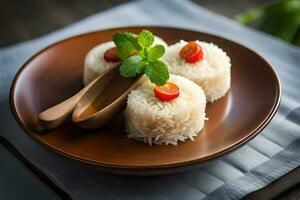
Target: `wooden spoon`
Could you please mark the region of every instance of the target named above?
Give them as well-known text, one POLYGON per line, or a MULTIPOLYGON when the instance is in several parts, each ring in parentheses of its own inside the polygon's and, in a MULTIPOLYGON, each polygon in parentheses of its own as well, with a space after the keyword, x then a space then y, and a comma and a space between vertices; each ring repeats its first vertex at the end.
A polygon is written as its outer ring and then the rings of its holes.
POLYGON ((125 78, 120 75, 119 72, 111 72, 110 74, 112 77, 107 85, 104 89, 99 92, 98 87, 99 82, 95 83, 95 87, 90 87, 82 97, 77 104, 74 110, 72 117, 73 122, 77 125, 83 128, 88 129, 92 129, 97 128, 103 125, 118 115, 126 105, 127 97, 131 90, 136 87, 144 80, 145 76, 143 75, 133 78, 125 78))
POLYGON ((115 67, 109 69, 105 72, 96 78, 86 86, 77 93, 71 97, 60 103, 42 112, 38 115, 38 119, 41 126, 45 129, 51 129, 55 128, 59 126, 66 120, 68 116, 74 109, 76 105, 80 99, 86 92, 91 90, 97 94, 94 95, 101 93, 101 92, 107 85, 113 77, 113 75, 118 74, 118 70, 119 66, 115 66, 115 67))

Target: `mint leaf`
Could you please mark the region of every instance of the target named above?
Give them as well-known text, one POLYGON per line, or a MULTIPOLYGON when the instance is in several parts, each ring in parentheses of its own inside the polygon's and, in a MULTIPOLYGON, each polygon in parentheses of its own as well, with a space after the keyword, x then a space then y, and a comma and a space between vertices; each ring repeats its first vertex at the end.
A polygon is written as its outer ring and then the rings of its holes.
POLYGON ((121 33, 117 33, 113 36, 113 40, 115 44, 118 48, 118 56, 119 56, 121 60, 123 60, 132 54, 135 50, 139 50, 141 49, 140 45, 139 45, 136 37, 134 34, 126 32, 119 32, 121 33))
POLYGON ((153 44, 154 40, 154 36, 151 32, 147 30, 142 30, 144 31, 141 31, 138 35, 137 39, 140 46, 144 48, 150 47, 153 44))
POLYGON ((140 63, 136 65, 136 73, 138 74, 143 73, 146 65, 146 63, 142 61, 140 63))
POLYGON ((144 69, 144 66, 142 62, 142 57, 138 55, 135 55, 130 57, 123 60, 123 61, 120 67, 120 74, 124 77, 135 77, 137 74, 142 72, 141 69, 144 69))
POLYGON ((118 54, 119 58, 123 60, 124 59, 132 54, 132 53, 135 49, 135 48, 131 42, 126 38, 124 33, 117 33, 113 36, 113 40, 118 49, 118 54))
POLYGON ((167 81, 169 78, 169 73, 166 65, 162 62, 158 60, 151 62, 146 66, 145 70, 145 74, 147 75, 151 82, 157 85, 164 85, 167 81))
POLYGON ((158 59, 164 55, 165 51, 165 49, 163 45, 155 45, 155 46, 150 48, 148 52, 148 58, 150 61, 154 61, 158 59))
POLYGON ((132 46, 133 45, 137 51, 141 50, 142 48, 139 44, 138 42, 137 35, 129 32, 123 32, 124 36, 127 40, 131 42, 132 46))

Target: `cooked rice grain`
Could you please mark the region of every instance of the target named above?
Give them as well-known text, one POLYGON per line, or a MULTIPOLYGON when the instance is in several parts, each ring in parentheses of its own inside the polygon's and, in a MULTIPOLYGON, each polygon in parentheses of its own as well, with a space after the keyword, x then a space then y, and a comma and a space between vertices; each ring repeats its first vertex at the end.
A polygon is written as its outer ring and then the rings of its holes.
POLYGON ((170 101, 163 102, 154 96, 154 91, 153 93, 154 86, 151 82, 147 80, 140 86, 129 94, 127 103, 126 114, 126 126, 129 138, 133 138, 146 143, 150 145, 155 144, 170 144, 177 145, 177 141, 184 141, 187 139, 193 140, 194 138, 204 126, 205 110, 206 102, 204 92, 198 85, 184 77, 175 75, 170 75, 169 81, 174 83, 180 88, 180 93, 177 98, 170 101))
POLYGON ((209 43, 205 42, 197 41, 201 46, 203 50, 204 54, 204 59, 195 63, 188 63, 180 57, 179 53, 182 47, 188 43, 182 40, 174 45, 170 45, 167 52, 162 59, 168 66, 170 73, 172 73, 183 76, 197 83, 203 90, 206 96, 207 102, 212 102, 224 96, 230 87, 231 77, 231 66, 230 59, 224 51, 213 43, 209 43))

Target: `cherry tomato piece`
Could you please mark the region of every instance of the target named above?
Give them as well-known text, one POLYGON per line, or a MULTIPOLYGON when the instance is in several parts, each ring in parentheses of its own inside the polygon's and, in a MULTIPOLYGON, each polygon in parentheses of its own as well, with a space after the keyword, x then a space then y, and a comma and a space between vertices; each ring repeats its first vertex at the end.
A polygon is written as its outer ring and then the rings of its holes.
POLYGON ((173 99, 174 99, 179 96, 179 89, 177 85, 173 83, 169 82, 168 81, 165 85, 161 86, 155 86, 154 88, 154 92, 155 96, 161 100, 162 101, 169 101, 173 99))
POLYGON ((120 57, 119 59, 117 52, 117 47, 112 47, 114 48, 107 49, 104 54, 104 57, 105 61, 110 62, 118 62, 120 61, 120 57))
POLYGON ((186 62, 190 63, 194 63, 198 61, 203 59, 203 52, 201 46, 195 41, 190 41, 180 50, 180 54, 181 58, 185 59, 186 62))

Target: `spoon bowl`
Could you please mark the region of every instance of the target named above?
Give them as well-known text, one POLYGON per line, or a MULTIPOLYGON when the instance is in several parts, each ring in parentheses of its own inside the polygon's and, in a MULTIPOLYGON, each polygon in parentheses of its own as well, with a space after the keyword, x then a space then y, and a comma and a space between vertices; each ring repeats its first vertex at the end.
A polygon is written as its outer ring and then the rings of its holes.
POLYGON ((78 102, 74 110, 72 115, 72 119, 73 123, 82 128, 89 129, 93 129, 98 128, 111 120, 115 117, 122 111, 126 104, 127 97, 131 90, 138 86, 142 81, 146 77, 142 76, 138 76, 133 78, 125 78, 120 75, 118 68, 115 68, 110 71, 99 81, 94 84, 94 86, 89 88, 81 98, 78 102))
POLYGON ((56 128, 65 122, 69 115, 71 114, 78 102, 81 98, 86 92, 91 90, 98 94, 100 92, 106 87, 112 77, 113 77, 112 74, 116 74, 118 71, 119 66, 114 66, 104 72, 88 84, 78 92, 71 97, 56 105, 55 105, 40 113, 37 118, 39 123, 37 131, 41 131, 45 129, 52 129, 56 128))

